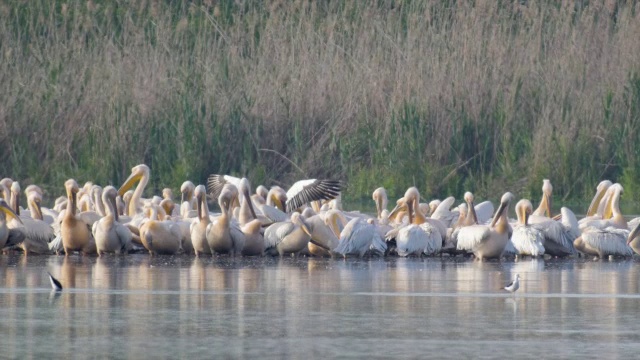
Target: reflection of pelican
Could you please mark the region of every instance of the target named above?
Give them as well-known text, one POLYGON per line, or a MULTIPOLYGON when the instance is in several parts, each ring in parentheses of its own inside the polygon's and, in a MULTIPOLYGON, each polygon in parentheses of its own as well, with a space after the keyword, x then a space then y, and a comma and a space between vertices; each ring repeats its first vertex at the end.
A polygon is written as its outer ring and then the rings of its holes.
POLYGON ((495 258, 499 258, 502 254, 509 239, 510 226, 508 222, 507 214, 509 205, 513 198, 512 193, 508 192, 502 196, 500 206, 496 212, 490 226, 480 225, 469 226, 461 229, 458 238, 457 249, 469 251, 473 252, 477 259, 495 258))
POLYGON ((203 185, 199 185, 195 188, 194 195, 195 193, 198 215, 198 220, 193 222, 190 228, 190 233, 192 245, 194 249, 196 257, 198 257, 200 253, 206 254, 210 254, 211 252, 209 245, 206 238, 206 229, 210 222, 209 211, 206 199, 206 190, 203 185))
POLYGON ((65 186, 67 194, 68 202, 67 208, 61 226, 61 230, 62 242, 65 253, 68 257, 71 251, 79 250, 85 253, 95 253, 96 249, 95 242, 91 234, 89 225, 81 217, 76 214, 77 208, 77 193, 79 189, 77 182, 72 179, 65 181, 65 186))
POLYGON ((601 258, 608 255, 621 256, 632 256, 633 251, 627 244, 627 238, 629 234, 627 227, 627 223, 620 211, 619 206, 620 196, 623 190, 622 186, 616 183, 609 188, 611 197, 608 201, 605 217, 611 216, 610 219, 597 221, 590 221, 589 226, 584 229, 582 235, 574 241, 575 249, 586 254, 597 256, 601 258))
POLYGON ((518 222, 513 228, 513 232, 511 238, 511 242, 519 255, 537 256, 543 255, 545 251, 544 244, 544 236, 541 231, 528 223, 530 214, 534 211, 530 200, 522 199, 515 206, 518 222))
POLYGON ((265 231, 264 235, 266 252, 268 250, 273 256, 274 252, 281 256, 292 253, 297 256, 307 245, 311 238, 311 233, 304 217, 298 213, 293 213, 289 221, 276 223, 268 227, 265 231))
POLYGON ((102 193, 101 202, 106 205, 106 215, 93 225, 92 233, 95 239, 98 256, 101 256, 102 253, 111 252, 118 254, 128 251, 131 245, 132 234, 128 228, 119 223, 115 200, 117 195, 116 189, 112 186, 107 186, 102 193))

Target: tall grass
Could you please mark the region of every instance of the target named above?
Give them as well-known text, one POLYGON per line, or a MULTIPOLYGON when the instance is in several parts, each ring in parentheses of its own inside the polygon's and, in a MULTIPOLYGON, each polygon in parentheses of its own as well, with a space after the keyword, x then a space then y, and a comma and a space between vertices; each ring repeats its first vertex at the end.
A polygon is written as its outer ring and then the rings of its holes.
POLYGON ((640 6, 631 1, 525 1, 389 1, 222 1, 184 2, 142 0, 133 2, 89 1, 11 0, 0 4, 0 175, 44 185, 50 193, 59 194, 67 177, 106 183, 121 183, 132 166, 144 162, 152 168, 152 192, 166 186, 177 187, 186 178, 202 183, 209 172, 246 175, 255 183, 290 185, 293 179, 318 176, 342 178, 348 185, 347 198, 365 197, 380 184, 397 196, 408 186, 417 185, 426 197, 475 191, 480 197, 497 196, 507 188, 521 196, 538 197, 542 178, 551 178, 556 194, 565 200, 587 198, 602 177, 621 181, 633 198, 640 199, 640 60, 640 6))

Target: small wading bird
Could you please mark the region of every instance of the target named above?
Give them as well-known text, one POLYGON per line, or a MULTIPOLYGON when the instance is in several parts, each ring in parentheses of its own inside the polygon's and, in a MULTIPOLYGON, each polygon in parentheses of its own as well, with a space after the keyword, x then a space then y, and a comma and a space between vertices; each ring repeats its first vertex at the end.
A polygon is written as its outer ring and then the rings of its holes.
POLYGON ((53 290, 58 291, 62 291, 63 287, 61 283, 56 279, 48 272, 47 272, 53 290))
POLYGON ((516 274, 515 279, 507 285, 504 288, 504 290, 514 293, 519 289, 519 278, 520 280, 519 274, 516 274))

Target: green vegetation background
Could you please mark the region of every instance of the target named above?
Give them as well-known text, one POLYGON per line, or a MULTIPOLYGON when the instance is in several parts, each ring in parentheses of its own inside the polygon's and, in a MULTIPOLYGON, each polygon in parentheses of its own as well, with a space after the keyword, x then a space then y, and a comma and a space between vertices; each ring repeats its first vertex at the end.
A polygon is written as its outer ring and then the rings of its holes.
POLYGON ((467 189, 480 198, 497 198, 506 190, 537 200, 543 178, 550 178, 559 201, 587 201, 599 180, 606 178, 623 183, 627 199, 640 199, 640 148, 640 6, 634 1, 495 1, 299 1, 91 1, 9 0, 0 5, 0 176, 42 185, 51 197, 63 194, 63 182, 69 177, 101 184, 120 184, 135 164, 147 163, 153 172, 149 191, 157 193, 165 186, 176 188, 186 179, 202 184, 210 172, 249 176, 253 185, 289 185, 296 179, 311 177, 340 178, 346 183, 345 201, 369 198, 374 188, 384 185, 392 196, 400 196, 407 187, 415 184, 425 197, 461 196, 467 189))

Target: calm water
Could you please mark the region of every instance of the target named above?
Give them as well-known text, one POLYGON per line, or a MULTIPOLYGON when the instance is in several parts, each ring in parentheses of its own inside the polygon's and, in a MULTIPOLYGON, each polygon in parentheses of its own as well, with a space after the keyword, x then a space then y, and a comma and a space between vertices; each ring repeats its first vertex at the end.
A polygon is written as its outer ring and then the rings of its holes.
POLYGON ((640 350, 640 263, 637 259, 616 261, 559 260, 481 263, 463 259, 375 259, 369 260, 291 259, 196 259, 189 257, 155 257, 141 254, 108 258, 0 256, 0 341, 1 357, 18 358, 63 357, 103 357, 132 358, 164 357, 269 358, 349 358, 374 357, 491 358, 517 354, 521 358, 574 358, 578 357, 635 358, 640 350), (517 272, 522 276, 521 289, 515 297, 498 290, 517 272), (67 287, 60 295, 52 294, 46 273, 47 269, 67 287))

